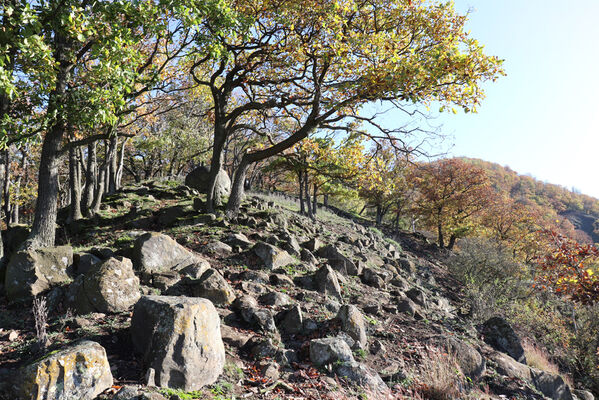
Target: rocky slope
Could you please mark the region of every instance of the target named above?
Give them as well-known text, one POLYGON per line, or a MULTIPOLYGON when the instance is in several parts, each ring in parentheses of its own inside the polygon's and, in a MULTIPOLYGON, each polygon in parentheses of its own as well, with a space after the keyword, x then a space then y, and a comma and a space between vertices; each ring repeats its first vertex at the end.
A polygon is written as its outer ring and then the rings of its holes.
MULTIPOLYGON (((51 252, 15 253, 8 264, 0 306, 0 399, 16 398, 184 399, 201 398, 230 399, 331 399, 462 398, 591 399, 592 394, 569 387, 561 377, 527 366, 518 336, 502 318, 494 318, 477 327, 468 318, 468 306, 460 293, 460 285, 450 276, 444 264, 447 255, 420 236, 404 233, 388 238, 379 231, 323 210, 317 222, 296 214, 290 201, 263 196, 249 196, 236 220, 226 222, 220 214, 204 214, 198 194, 185 186, 151 183, 142 187, 130 187, 108 199, 100 217, 64 226, 62 242, 73 247, 72 262, 69 247, 59 247, 51 252), (43 293, 50 311, 46 342, 40 345, 29 303, 31 294, 43 293), (55 256, 62 250, 67 256, 55 256)), ((8 233, 5 239, 13 250, 26 229, 19 227, 8 233)))

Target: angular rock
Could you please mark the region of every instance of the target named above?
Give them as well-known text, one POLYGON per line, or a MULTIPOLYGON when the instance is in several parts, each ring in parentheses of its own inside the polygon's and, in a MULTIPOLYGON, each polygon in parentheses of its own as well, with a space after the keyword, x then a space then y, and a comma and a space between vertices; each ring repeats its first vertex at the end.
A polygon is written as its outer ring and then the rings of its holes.
POLYGON ((573 390, 573 394, 580 400, 593 400, 595 399, 594 395, 590 392, 586 390, 573 390))
POLYGON ((497 372, 502 375, 512 378, 517 378, 531 382, 532 376, 531 368, 524 364, 518 362, 508 355, 503 353, 498 352, 491 355, 491 359, 497 366, 497 372))
POLYGON ((356 384, 361 387, 367 387, 372 390, 378 392, 389 392, 388 388, 376 371, 373 370, 365 365, 355 361, 350 362, 346 362, 339 365, 335 368, 335 372, 338 376, 356 384))
POLYGON ((267 269, 271 270, 286 266, 295 263, 295 260, 284 250, 278 248, 270 244, 263 242, 258 242, 253 248, 253 252, 262 260, 264 264, 267 269))
POLYGON ((341 327, 342 331, 348 334, 355 342, 354 348, 365 349, 367 344, 366 325, 362 314, 356 306, 352 305, 342 305, 336 317, 341 323, 341 327))
POLYGON ((225 256, 231 254, 233 251, 232 247, 229 245, 219 241, 215 241, 208 243, 204 248, 205 252, 225 256))
POLYGON ((292 301, 291 298, 287 295, 283 293, 279 292, 270 292, 260 296, 259 301, 263 304, 269 306, 274 306, 278 307, 290 305, 292 301))
POLYGON ((341 299, 342 298, 341 289, 337 276, 335 272, 330 266, 324 264, 315 274, 313 278, 315 286, 316 286, 319 292, 341 299))
POLYGON ((352 351, 345 341, 339 338, 324 338, 320 339, 313 339, 310 343, 310 360, 314 365, 319 366, 336 363, 337 362, 354 361, 352 351))
POLYGON ((172 270, 179 271, 191 265, 197 265, 205 270, 210 267, 209 262, 180 245, 174 240, 168 236, 159 233, 151 232, 143 235, 135 240, 133 252, 133 264, 135 269, 141 273, 144 282, 154 273, 159 273, 172 270))
POLYGON ((265 332, 276 332, 276 325, 274 321, 274 318, 270 310, 260 309, 255 299, 249 296, 241 296, 234 301, 233 308, 241 317, 245 322, 265 332))
POLYGON ((243 249, 245 249, 253 245, 253 242, 248 239, 244 234, 240 233, 232 233, 224 240, 232 246, 237 246, 243 249))
POLYGON ((362 281, 366 284, 375 288, 384 288, 386 287, 384 279, 372 268, 364 268, 362 275, 362 281))
POLYGON ((5 283, 5 288, 8 298, 12 301, 27 299, 37 295, 53 287, 59 286, 71 282, 70 275, 73 262, 73 252, 71 246, 59 246, 57 247, 50 247, 33 250, 30 249, 17 252, 11 258, 6 268, 5 283))
POLYGON ((397 309, 398 311, 409 315, 413 317, 417 314, 418 310, 418 308, 416 304, 410 299, 406 297, 406 298, 399 299, 397 303, 397 309))
POLYGON ((346 256, 336 247, 332 245, 327 245, 327 246, 320 248, 317 253, 319 256, 327 259, 329 264, 337 271, 345 275, 352 276, 357 276, 360 272, 357 267, 355 263, 346 256))
POLYGON ((284 332, 290 334, 297 334, 302 332, 303 324, 303 315, 301 309, 299 305, 295 305, 288 310, 279 324, 279 329, 284 332))
POLYGON ((167 295, 182 295, 192 297, 199 297, 207 299, 217 306, 228 306, 236 299, 235 292, 226 280, 220 273, 210 268, 203 273, 199 279, 193 279, 188 277, 183 279, 176 285, 171 288, 167 291, 167 295))
POLYGON ((104 348, 97 343, 86 340, 47 356, 25 367, 21 371, 19 379, 15 380, 16 390, 22 400, 39 400, 54 399, 58 400, 93 399, 105 390, 111 387, 114 382, 104 348))
POLYGON ((126 258, 110 258, 95 267, 80 277, 70 286, 67 296, 67 300, 79 315, 93 312, 112 313, 126 311, 140 299, 139 278, 134 274, 131 261, 126 258))
POLYGON ((302 244, 302 248, 303 247, 311 252, 313 252, 317 251, 321 248, 323 244, 317 237, 313 237, 313 238, 303 243, 302 244))
POLYGON ((87 273, 91 269, 103 261, 98 257, 93 254, 89 253, 83 253, 81 254, 75 254, 74 256, 73 273, 76 275, 82 275, 87 273))
POLYGON ((554 375, 546 372, 534 369, 531 369, 532 373, 532 381, 536 388, 542 393, 553 400, 574 400, 569 386, 564 381, 562 377, 558 375, 554 375))
POLYGON ((426 302, 426 297, 424 293, 421 289, 417 288, 413 288, 405 292, 406 296, 417 304, 422 307, 426 307, 427 303, 426 302))
POLYGON ((473 380, 480 378, 484 372, 486 364, 484 359, 480 353, 471 345, 461 340, 450 337, 447 341, 448 350, 453 354, 463 374, 473 380))
POLYGON ((132 342, 136 352, 142 355, 145 367, 155 369, 155 384, 162 387, 179 388, 189 391, 199 389, 204 386, 215 382, 224 369, 225 353, 220 331, 220 318, 211 302, 207 299, 165 296, 143 296, 135 306, 131 324, 132 342))
POLYGON ((315 265, 319 262, 309 249, 302 249, 300 253, 300 257, 303 262, 313 265, 315 265))
POLYGON ((483 324, 482 329, 482 333, 484 336, 484 341, 495 349, 509 355, 517 361, 526 364, 526 360, 520 339, 511 326, 506 320, 500 317, 492 317, 483 324))
MULTIPOLYGON (((199 166, 188 173, 185 179, 185 185, 195 189, 202 193, 206 193, 208 189, 210 170, 210 166, 199 166)), ((231 190, 231 181, 226 171, 221 169, 217 174, 215 186, 215 199, 219 202, 224 197, 229 195, 231 190)))

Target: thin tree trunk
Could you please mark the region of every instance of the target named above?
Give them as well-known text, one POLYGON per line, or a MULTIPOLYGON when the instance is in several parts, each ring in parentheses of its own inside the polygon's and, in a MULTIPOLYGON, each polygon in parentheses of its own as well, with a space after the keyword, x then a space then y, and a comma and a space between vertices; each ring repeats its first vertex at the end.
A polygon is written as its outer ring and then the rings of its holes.
POLYGON ((304 172, 300 171, 298 172, 299 192, 300 212, 300 214, 304 215, 306 211, 305 207, 304 198, 304 192, 303 177, 303 173, 304 172))
POLYGON ((77 149, 71 147, 69 150, 69 177, 70 199, 70 212, 69 221, 77 221, 82 218, 81 205, 81 172, 79 167, 79 163, 77 149))
POLYGON ((127 138, 123 140, 123 141, 120 152, 118 165, 116 177, 116 190, 120 190, 122 186, 122 179, 124 167, 125 152, 125 148, 129 138, 127 138))
POLYGON ((117 189, 117 182, 118 159, 117 155, 118 145, 118 138, 116 135, 110 138, 109 153, 109 172, 107 177, 108 179, 108 193, 111 194, 115 193, 117 189))
MULTIPOLYGON (((2 187, 4 183, 4 173, 6 166, 5 161, 1 156, 0 158, 0 187, 2 187)), ((4 250, 2 241, 0 235, 0 263, 4 263, 4 250)), ((0 96, 0 109, 3 108, 3 102, 4 102, 0 96)), ((1 117, 1 113, 4 111, 0 111, 0 115, 1 117)), ((0 218, 0 224, 1 222, 1 216, 0 218)))
MULTIPOLYGON (((206 195, 207 197, 206 208, 208 212, 213 212, 215 207, 220 200, 215 198, 216 178, 222 166, 222 162, 223 150, 226 138, 224 131, 220 132, 215 129, 215 133, 213 149, 213 153, 210 166, 210 171, 207 191, 206 195)), ((245 173, 247 173, 247 167, 245 173)))
POLYGON ((21 186, 23 177, 26 173, 27 155, 24 149, 20 150, 22 158, 21 157, 20 169, 19 173, 16 178, 14 186, 14 196, 15 200, 12 206, 11 213, 11 224, 19 224, 20 218, 20 203, 19 199, 21 186))
POLYGON ((328 202, 329 198, 329 195, 328 194, 324 194, 323 197, 323 203, 324 207, 328 207, 329 206, 328 202))
POLYGON ((307 207, 307 212, 309 217, 313 219, 313 215, 311 201, 310 193, 309 178, 308 173, 309 172, 305 171, 304 174, 305 195, 307 207))
POLYGON ((442 248, 444 247, 444 237, 442 228, 442 224, 439 222, 437 227, 438 229, 438 239, 439 247, 442 248))
POLYGON ((317 199, 317 192, 318 188, 316 184, 314 184, 313 187, 313 204, 312 209, 314 217, 317 215, 317 206, 318 208, 317 199))
POLYGON ((7 147, 2 153, 2 157, 4 158, 4 162, 6 166, 4 170, 4 176, 2 190, 2 195, 4 202, 3 208, 6 220, 7 226, 10 226, 11 205, 10 196, 10 188, 11 184, 10 177, 10 153, 7 147))
POLYGON ((88 145, 86 179, 82 202, 84 214, 89 218, 92 214, 92 206, 94 198, 94 191, 96 190, 97 182, 97 143, 95 142, 88 145))
POLYGON ((382 222, 383 213, 382 208, 383 207, 379 204, 377 204, 376 207, 376 226, 380 226, 382 222))
POLYGON ((450 235, 450 239, 448 245, 447 244, 447 249, 452 250, 456 242, 457 238, 454 234, 450 235))

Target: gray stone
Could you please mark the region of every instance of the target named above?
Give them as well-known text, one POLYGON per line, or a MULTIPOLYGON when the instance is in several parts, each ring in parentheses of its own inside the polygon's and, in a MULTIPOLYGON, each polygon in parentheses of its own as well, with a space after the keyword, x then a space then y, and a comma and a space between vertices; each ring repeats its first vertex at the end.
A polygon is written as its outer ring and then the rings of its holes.
POLYGON ((332 245, 327 245, 327 246, 320 248, 317 253, 319 256, 327 259, 329 264, 337 271, 345 275, 352 276, 357 276, 360 272, 357 267, 355 263, 346 256, 336 247, 332 245))
POLYGON ((205 252, 225 256, 231 254, 233 251, 232 247, 227 244, 224 243, 219 241, 213 241, 204 246, 204 248, 205 252))
POLYGON ((317 237, 313 237, 313 238, 303 243, 302 244, 302 248, 303 247, 311 252, 313 252, 317 251, 321 248, 323 244, 317 237))
POLYGON ((131 261, 126 258, 109 258, 78 278, 71 286, 67 295, 67 300, 78 314, 86 314, 91 312, 110 313, 123 312, 129 309, 140 299, 139 278, 134 274, 131 261))
POLYGON ((366 284, 375 288, 385 288, 386 286, 384 279, 377 273, 377 271, 371 268, 364 268, 362 275, 362 281, 366 284))
POLYGON ((247 238, 244 234, 240 233, 232 233, 224 240, 232 246, 237 246, 243 249, 245 249, 253 245, 253 242, 247 238))
POLYGON ((417 288, 413 288, 405 292, 406 296, 417 304, 422 307, 426 307, 427 303, 426 301, 426 297, 424 293, 421 289, 417 288))
POLYGON ((303 262, 313 265, 315 265, 319 262, 309 249, 302 249, 300 253, 300 257, 303 262))
POLYGON ((339 338, 323 338, 321 339, 313 339, 310 343, 310 358, 312 363, 317 366, 336 363, 337 362, 354 361, 351 349, 343 339, 339 338))
POLYGON ((290 305, 292 301, 290 297, 284 293, 278 292, 270 292, 260 296, 259 301, 263 304, 269 306, 273 306, 278 307, 290 305))
POLYGON ((47 290, 57 286, 63 285, 71 281, 70 274, 73 262, 73 252, 71 246, 61 246, 57 247, 50 247, 38 249, 30 249, 17 252, 11 258, 6 268, 5 289, 9 300, 13 301, 27 299, 37 295, 47 290))
POLYGON ((85 340, 54 353, 51 353, 40 360, 21 369, 19 379, 15 379, 15 390, 23 400, 41 400, 52 399, 61 400, 84 399, 92 399, 113 385, 113 380, 105 349, 97 343, 85 340))
MULTIPOLYGON (((185 185, 195 189, 202 193, 207 193, 209 181, 210 167, 206 166, 199 166, 191 171, 185 178, 185 185)), ((231 181, 226 171, 221 169, 217 174, 214 192, 215 194, 214 198, 219 204, 225 196, 229 196, 231 189, 231 181)))
POLYGON ((348 334, 355 342, 355 348, 364 349, 366 348, 367 341, 366 328, 365 322, 362 314, 356 306, 352 305, 342 305, 338 313, 337 317, 341 323, 341 327, 342 331, 348 334))
POLYGON ((403 298, 398 300, 397 305, 397 310, 400 312, 407 314, 412 317, 414 317, 418 311, 418 307, 416 305, 411 299, 407 298, 403 298))
POLYGON ((201 257, 193 253, 168 236, 158 233, 151 232, 143 235, 136 239, 133 251, 133 264, 135 269, 140 272, 143 283, 149 279, 153 273, 159 273, 172 270, 179 271, 191 265, 197 265, 205 270, 210 267, 209 263, 201 257))
POLYGON ((526 364, 526 361, 523 348, 520 339, 506 320, 500 317, 492 317, 483 324, 482 329, 482 333, 484 336, 484 341, 496 350, 503 352, 509 355, 517 361, 526 364))
POLYGON ((253 248, 253 252, 261 259, 264 264, 265 268, 271 270, 286 266, 295 263, 295 260, 284 250, 278 248, 270 244, 263 242, 258 242, 253 248))
POLYGON ((87 273, 91 269, 102 262, 100 258, 90 253, 84 253, 80 254, 74 254, 74 266, 73 270, 75 275, 82 275, 87 273))
POLYGON ((352 360, 351 362, 346 362, 339 365, 335 368, 335 373, 339 376, 361 387, 367 387, 374 391, 387 393, 389 389, 378 374, 378 373, 365 365, 352 360))
POLYGON ((241 296, 234 301, 233 308, 244 321, 249 324, 265 332, 276 332, 276 327, 272 313, 268 310, 260 309, 256 300, 249 296, 241 296))
POLYGON ((288 310, 285 314, 279 325, 280 330, 286 333, 291 334, 297 334, 302 332, 303 322, 303 315, 301 309, 299 305, 295 305, 288 310))
POLYGON ((341 299, 342 297, 341 292, 341 288, 338 281, 337 276, 334 270, 328 265, 324 265, 315 273, 314 278, 314 282, 319 292, 341 299))
POLYGON ((531 381, 532 377, 531 368, 524 364, 518 362, 508 355, 506 354, 497 352, 497 353, 492 354, 490 358, 496 365, 497 372, 502 375, 512 378, 516 378, 528 381, 531 381))
POLYGON ((185 278, 167 291, 167 295, 181 295, 193 297, 199 297, 207 299, 217 306, 228 306, 234 301, 236 297, 233 289, 222 275, 214 269, 210 268, 203 273, 199 279, 185 278))
POLYGON ((476 380, 481 377, 485 370, 486 363, 481 354, 471 345, 461 340, 451 337, 447 339, 447 345, 448 349, 454 356, 464 375, 474 380, 476 380))
POLYGON ((590 392, 586 390, 573 390, 573 394, 580 400, 593 400, 595 399, 594 395, 590 392))
POLYGON ((145 367, 155 369, 155 384, 161 387, 180 388, 187 391, 199 389, 204 386, 215 382, 224 369, 225 353, 220 331, 220 318, 211 302, 207 299, 165 296, 143 296, 135 306, 131 324, 132 342, 136 352, 142 355, 145 367))
POLYGON ((553 400, 574 400, 569 386, 564 381, 562 377, 558 375, 553 375, 546 372, 534 369, 531 369, 532 375, 532 381, 536 388, 542 393, 553 400))

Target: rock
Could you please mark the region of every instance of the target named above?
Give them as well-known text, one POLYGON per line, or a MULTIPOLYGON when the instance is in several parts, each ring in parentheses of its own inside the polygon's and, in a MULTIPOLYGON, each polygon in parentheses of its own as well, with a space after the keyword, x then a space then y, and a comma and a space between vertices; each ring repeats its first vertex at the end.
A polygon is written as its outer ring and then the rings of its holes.
POLYGON ((448 349, 454 356, 463 374, 473 380, 476 380, 481 377, 485 370, 486 363, 481 354, 471 345, 461 340, 451 337, 447 338, 447 345, 448 349))
POLYGON ((564 381, 562 377, 558 375, 553 375, 544 371, 533 369, 531 369, 532 375, 532 381, 536 388, 542 393, 553 400, 574 400, 569 386, 564 381))
POLYGON ((339 365, 335 368, 335 372, 338 376, 356 384, 361 387, 367 387, 377 392, 389 392, 388 388, 376 371, 375 371, 363 364, 353 361, 346 362, 339 365))
POLYGON ((227 244, 224 243, 219 241, 215 241, 208 243, 204 248, 205 252, 219 255, 224 256, 231 254, 233 251, 232 247, 227 244))
POLYGON ((57 352, 50 354, 38 361, 23 368, 16 383, 16 391, 22 399, 34 399, 38 400, 47 399, 65 400, 80 399, 93 399, 105 390, 111 387, 114 382, 104 348, 97 343, 85 340, 57 352))
POLYGON ((317 237, 313 237, 313 238, 303 243, 302 244, 302 248, 303 247, 311 252, 315 252, 319 250, 322 246, 323 244, 317 237))
POLYGON ((90 253, 83 253, 81 254, 74 254, 73 262, 73 271, 75 275, 82 275, 87 273, 91 269, 102 262, 100 258, 90 253))
POLYGON ((379 376, 386 382, 398 382, 404 380, 407 376, 404 367, 400 363, 394 362, 379 371, 379 376))
POLYGON ((341 299, 342 298, 341 289, 335 271, 328 265, 323 265, 315 274, 313 278, 315 286, 316 286, 319 292, 341 299))
POLYGON ((366 348, 367 341, 365 321, 362 314, 356 306, 352 305, 342 305, 336 317, 341 323, 341 327, 342 331, 348 334, 355 342, 355 348, 364 349, 366 348))
POLYGON ((177 221, 177 220, 185 215, 187 211, 185 207, 181 206, 173 206, 160 210, 158 217, 158 222, 161 226, 166 227, 173 226, 177 221))
POLYGON ((134 274, 131 261, 126 258, 110 258, 96 266, 80 277, 72 284, 67 295, 67 300, 78 314, 86 314, 91 312, 114 313, 126 311, 140 299, 139 280, 134 274))
POLYGON ((224 324, 221 327, 221 334, 223 342, 233 347, 238 348, 242 347, 251 339, 252 335, 246 334, 224 324))
POLYGON ((302 332, 303 324, 303 317, 301 309, 299 305, 295 305, 288 310, 285 314, 279 325, 280 330, 288 334, 297 334, 302 332))
MULTIPOLYGON (((142 389, 135 386, 127 385, 122 387, 116 395, 111 400, 167 400, 162 394, 155 392, 146 392, 142 389)), ((175 399, 172 396, 171 399, 175 399)))
POLYGON ((400 268, 404 271, 410 274, 414 274, 416 271, 416 266, 412 259, 406 258, 400 258, 398 261, 400 268))
POLYGON ((235 300, 232 306, 245 322, 265 332, 276 332, 276 327, 272 313, 268 310, 260 309, 256 300, 249 296, 241 296, 235 300))
POLYGON ((300 257, 303 262, 313 265, 317 265, 318 261, 314 255, 307 249, 302 249, 300 253, 300 257))
POLYGON ((354 361, 352 351, 345 341, 339 338, 324 338, 320 339, 314 339, 310 341, 310 360, 314 365, 319 366, 336 363, 337 362, 354 361))
POLYGON ((207 299, 217 306, 228 306, 236 299, 235 292, 223 276, 214 269, 210 268, 203 273, 199 279, 195 279, 187 277, 183 279, 176 285, 171 288, 167 291, 167 295, 181 295, 193 297, 199 297, 207 299))
POLYGON ((132 342, 136 352, 142 355, 145 367, 155 369, 155 384, 162 387, 179 388, 189 391, 199 389, 204 386, 215 382, 224 369, 225 353, 220 331, 220 318, 211 302, 207 299, 165 296, 143 296, 135 306, 131 323, 132 342))
POLYGON ((346 256, 336 247, 332 245, 327 245, 327 246, 320 248, 317 253, 319 256, 327 259, 329 264, 337 271, 345 275, 352 276, 357 276, 360 272, 357 267, 355 263, 346 256))
POLYGON ((263 284, 268 284, 270 280, 269 275, 264 272, 260 271, 256 271, 248 270, 249 271, 245 271, 240 274, 239 279, 243 281, 253 282, 263 284))
POLYGON ((594 395, 590 392, 586 390, 573 390, 573 394, 580 400, 593 400, 595 399, 594 395))
POLYGON ((259 298, 260 303, 269 306, 274 306, 278 307, 290 305, 292 301, 290 297, 284 293, 278 292, 270 292, 263 295, 259 298))
POLYGON ((253 248, 253 252, 263 261, 264 265, 267 269, 271 270, 286 266, 295 263, 295 261, 287 252, 272 245, 264 242, 258 242, 253 248))
POLYGON ((225 239, 225 243, 226 242, 232 246, 237 246, 243 249, 245 249, 253 245, 253 242, 248 239, 244 234, 240 233, 232 233, 225 239))
POLYGON ((417 288, 413 288, 405 292, 405 295, 415 303, 422 307, 426 307, 426 297, 424 293, 421 289, 417 288))
POLYGON ((8 337, 9 342, 15 342, 19 337, 19 335, 17 331, 12 330, 9 334, 8 337))
MULTIPOLYGON (((210 167, 206 166, 199 166, 191 171, 185 178, 185 185, 198 190, 200 192, 205 194, 208 190, 210 167)), ((229 196, 231 189, 231 181, 226 171, 221 169, 218 173, 216 179, 214 196, 218 204, 225 196, 229 196)))
POLYGON ((183 247, 170 237, 159 233, 152 232, 143 235, 135 240, 133 254, 133 264, 136 270, 139 271, 144 282, 154 273, 159 273, 172 270, 179 271, 191 265, 197 265, 205 270, 211 267, 207 261, 183 247))
POLYGON ((283 235, 284 243, 285 241, 284 249, 286 250, 291 254, 299 257, 302 249, 299 244, 296 238, 292 235, 287 232, 283 235))
POLYGON ((268 289, 263 285, 259 283, 255 282, 247 282, 243 281, 240 286, 243 291, 251 295, 255 296, 267 293, 268 289))
POLYGON ((375 355, 380 354, 385 354, 386 352, 386 348, 384 344, 380 340, 376 340, 369 346, 370 353, 375 355))
POLYGON ((384 279, 372 268, 364 268, 362 275, 362 281, 366 284, 375 288, 385 288, 386 286, 384 279))
POLYGON ((269 278, 269 280, 272 285, 279 286, 285 286, 289 287, 294 286, 294 283, 292 279, 286 275, 280 274, 271 274, 269 278))
POLYGON ((263 360, 258 363, 258 368, 262 376, 263 376, 271 381, 277 381, 280 376, 279 367, 277 363, 273 361, 263 360))
POLYGON ((153 273, 151 276, 151 283, 150 281, 151 286, 158 289, 162 291, 167 291, 167 290, 181 281, 181 275, 176 271, 165 271, 160 273, 153 273))
POLYGON ((506 354, 497 352, 492 354, 490 358, 497 366, 496 368, 498 373, 505 376, 512 378, 516 378, 528 381, 531 381, 532 377, 531 368, 523 364, 518 362, 508 355, 506 354))
POLYGON ((404 299, 399 299, 397 305, 397 310, 400 312, 407 314, 412 317, 415 317, 418 311, 418 307, 416 305, 411 299, 407 298, 402 298, 404 299))
POLYGON ((60 246, 56 247, 50 247, 32 250, 32 249, 20 251, 14 254, 11 258, 6 268, 5 289, 9 300, 14 301, 27 299, 37 295, 53 287, 63 285, 71 281, 70 275, 73 262, 73 252, 71 246, 60 246))
POLYGON ((482 333, 484 336, 484 341, 496 350, 503 352, 509 355, 517 361, 526 364, 526 361, 523 348, 521 344, 520 339, 506 320, 500 317, 492 317, 483 324, 482 329, 482 333))

